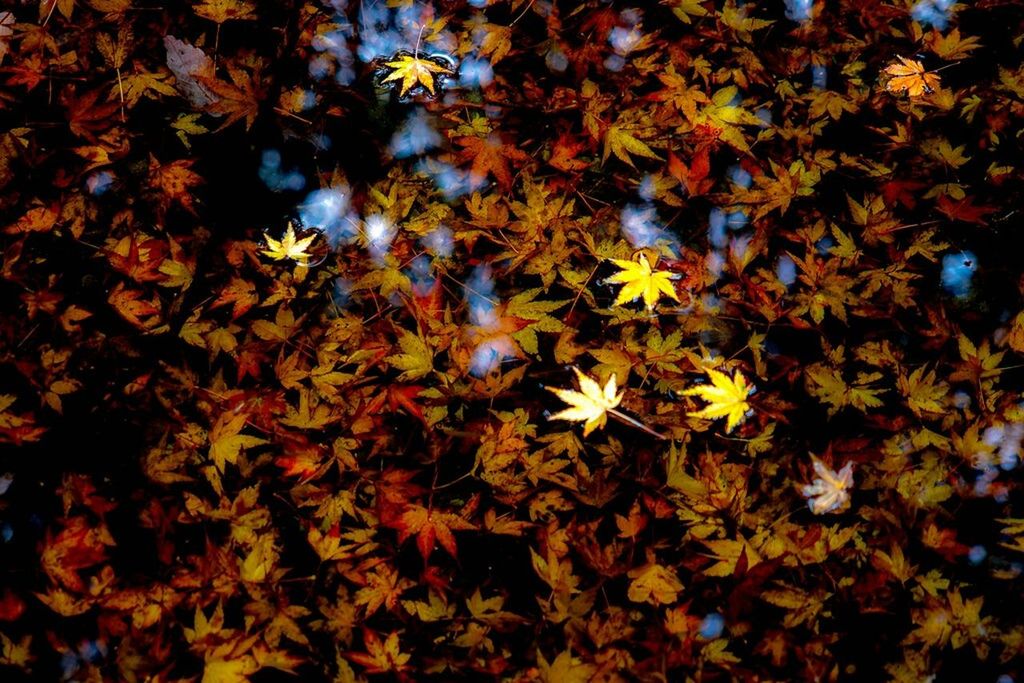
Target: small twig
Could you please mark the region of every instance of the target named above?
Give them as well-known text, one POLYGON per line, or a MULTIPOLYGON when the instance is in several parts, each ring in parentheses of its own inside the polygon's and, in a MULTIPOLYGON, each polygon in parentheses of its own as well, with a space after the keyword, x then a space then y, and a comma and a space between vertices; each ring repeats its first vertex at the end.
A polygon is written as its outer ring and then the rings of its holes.
POLYGON ((286 116, 292 117, 307 125, 313 125, 313 121, 300 116, 292 112, 286 110, 280 107, 275 106, 273 109, 274 111, 286 116))
POLYGON ((574 311, 575 307, 590 281, 596 273, 597 270, 600 265, 599 261, 592 270, 577 293, 566 315, 566 317, 570 316, 574 311))
POLYGON ((669 440, 669 437, 654 430, 638 420, 613 408, 611 408, 606 411, 613 417, 624 423, 639 429, 644 432, 661 440, 669 440))
POLYGON ((41 26, 46 26, 48 23, 57 5, 58 0, 52 0, 49 10, 41 26))
POLYGON ((119 67, 117 67, 116 72, 118 84, 120 100, 120 119, 123 124, 125 121, 125 101, 122 82, 121 72, 119 67))
POLYGON ((509 24, 509 28, 510 27, 516 24, 519 20, 523 18, 533 5, 536 0, 530 0, 530 1, 520 14, 509 24))

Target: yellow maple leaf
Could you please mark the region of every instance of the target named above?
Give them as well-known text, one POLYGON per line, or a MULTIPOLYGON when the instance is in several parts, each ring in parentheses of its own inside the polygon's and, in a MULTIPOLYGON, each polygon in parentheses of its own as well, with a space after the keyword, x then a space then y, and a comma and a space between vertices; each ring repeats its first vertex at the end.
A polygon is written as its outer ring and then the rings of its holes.
POLYGON ((0 634, 0 665, 11 666, 26 669, 28 665, 34 658, 30 652, 32 636, 28 635, 24 636, 20 641, 16 642, 3 634, 0 634))
POLYGON ((614 410, 619 404, 623 396, 622 392, 616 393, 616 378, 613 374, 602 389, 596 381, 582 373, 578 368, 574 368, 580 384, 580 391, 551 388, 547 388, 571 407, 551 415, 548 419, 557 420, 585 421, 584 436, 588 435, 595 429, 603 426, 606 422, 608 410, 614 410))
POLYGON ((385 63, 386 67, 392 70, 390 74, 380 82, 385 83, 401 80, 399 95, 403 97, 416 87, 421 86, 427 90, 431 96, 435 95, 436 75, 452 75, 454 71, 429 58, 421 58, 417 55, 406 53, 400 53, 395 60, 385 63))
POLYGON ((578 657, 573 656, 571 648, 558 654, 552 662, 548 662, 538 649, 537 659, 541 683, 585 683, 592 680, 597 672, 597 666, 587 663, 578 657))
POLYGON ((691 17, 703 17, 708 15, 708 11, 701 5, 700 0, 676 0, 672 9, 673 14, 684 23, 688 24, 692 23, 691 17))
POLYGON ((671 281, 676 276, 666 271, 653 271, 645 253, 640 252, 636 261, 612 259, 613 263, 622 270, 605 280, 610 283, 617 283, 625 285, 620 291, 613 305, 622 305, 642 297, 648 309, 652 309, 663 294, 678 302, 679 300, 671 281))
POLYGON ((602 157, 602 164, 607 161, 610 154, 614 154, 618 158, 630 166, 636 168, 629 154, 633 154, 653 159, 660 159, 656 153, 644 142, 633 135, 625 125, 616 124, 609 127, 605 135, 602 157))
POLYGON ((311 256, 307 250, 316 238, 316 233, 298 240, 293 225, 289 222, 284 236, 280 241, 270 237, 267 233, 263 234, 269 248, 260 252, 274 260, 291 259, 303 265, 307 264, 311 256))
POLYGON ((914 97, 931 92, 940 86, 940 77, 930 72, 926 71, 920 62, 907 59, 901 56, 897 56, 899 63, 893 63, 884 69, 884 73, 892 77, 885 85, 886 90, 895 94, 906 92, 909 96, 914 97))
POLYGON ((634 602, 646 602, 656 606, 664 604, 672 604, 677 600, 679 592, 684 589, 675 572, 661 565, 655 563, 651 563, 644 566, 636 568, 630 571, 628 576, 633 579, 628 589, 627 597, 634 602))
POLYGON ((983 46, 976 37, 962 38, 958 28, 955 28, 945 36, 937 30, 933 29, 931 33, 925 37, 925 42, 929 49, 939 57, 946 60, 956 60, 968 57, 970 52, 983 46))
POLYGON ((244 0, 203 0, 203 2, 194 5, 193 9, 197 15, 210 20, 220 25, 229 20, 255 20, 255 6, 251 3, 244 0))
POLYGON ((682 395, 696 395, 708 402, 707 406, 698 411, 687 413, 688 416, 711 419, 727 416, 726 432, 729 432, 742 421, 750 407, 746 399, 753 390, 753 386, 749 384, 740 372, 736 371, 731 380, 726 374, 707 367, 706 372, 712 384, 694 387, 684 391, 682 395))
POLYGON ((248 416, 245 412, 236 413, 231 410, 221 414, 211 429, 209 436, 210 440, 209 456, 216 466, 218 471, 223 472, 226 463, 235 463, 242 449, 266 443, 265 439, 239 433, 246 423, 248 416))

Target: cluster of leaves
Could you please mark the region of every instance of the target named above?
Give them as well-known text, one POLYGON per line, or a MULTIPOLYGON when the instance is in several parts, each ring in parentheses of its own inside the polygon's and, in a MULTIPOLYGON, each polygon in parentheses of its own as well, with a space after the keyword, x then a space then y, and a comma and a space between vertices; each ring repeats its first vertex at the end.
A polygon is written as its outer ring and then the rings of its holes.
POLYGON ((44 0, 0 12, 0 216, 3 305, 0 309, 0 541, 0 675, 83 680, 246 682, 299 674, 302 680, 503 680, 518 681, 956 679, 964 672, 1024 676, 1021 364, 1024 322, 1020 273, 1024 16, 1012 1, 947 5, 949 27, 925 26, 917 3, 853 3, 751 3, 669 0, 637 9, 607 2, 347 2, 211 0, 154 8, 123 0, 44 0), (289 149, 311 186, 345 196, 347 234, 288 222, 301 197, 257 180, 261 149, 289 149), (356 63, 324 62, 324 44, 370 45, 388 12, 412 21, 408 43, 356 63), (400 155, 388 143, 411 117, 430 128, 430 144, 400 155), (470 60, 487 78, 465 79, 470 60))

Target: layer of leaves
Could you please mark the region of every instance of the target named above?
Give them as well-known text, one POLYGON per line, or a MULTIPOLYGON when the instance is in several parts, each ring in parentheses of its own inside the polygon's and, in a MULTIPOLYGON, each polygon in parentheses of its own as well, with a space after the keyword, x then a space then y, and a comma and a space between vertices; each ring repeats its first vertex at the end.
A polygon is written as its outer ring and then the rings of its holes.
POLYGON ((1014 2, 778 2, 339 2, 207 0, 150 7, 125 0, 44 0, 0 10, 0 445, 0 679, 95 681, 430 680, 448 681, 1020 680, 1024 643, 1021 615, 1024 302, 1020 274, 1024 88, 1021 9, 1014 2))

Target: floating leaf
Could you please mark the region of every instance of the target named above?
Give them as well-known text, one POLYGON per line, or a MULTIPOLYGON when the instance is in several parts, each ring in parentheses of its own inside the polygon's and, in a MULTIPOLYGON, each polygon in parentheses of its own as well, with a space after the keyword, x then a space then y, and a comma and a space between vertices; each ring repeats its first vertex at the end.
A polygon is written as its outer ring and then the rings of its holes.
POLYGON ((614 375, 610 376, 603 389, 597 382, 574 367, 580 386, 580 391, 552 388, 547 389, 572 406, 552 415, 548 419, 555 420, 584 421, 584 436, 588 435, 595 429, 603 427, 607 419, 607 412, 616 408, 622 400, 623 392, 616 393, 616 380, 614 375))
POLYGON ((750 407, 746 399, 753 390, 753 386, 748 384, 745 378, 739 371, 735 371, 731 380, 726 374, 708 367, 706 371, 712 384, 690 388, 681 393, 686 396, 694 395, 706 400, 709 404, 699 411, 687 413, 688 416, 709 419, 727 417, 726 432, 730 432, 744 419, 750 407))

